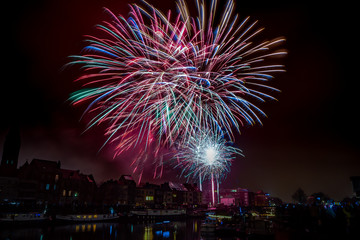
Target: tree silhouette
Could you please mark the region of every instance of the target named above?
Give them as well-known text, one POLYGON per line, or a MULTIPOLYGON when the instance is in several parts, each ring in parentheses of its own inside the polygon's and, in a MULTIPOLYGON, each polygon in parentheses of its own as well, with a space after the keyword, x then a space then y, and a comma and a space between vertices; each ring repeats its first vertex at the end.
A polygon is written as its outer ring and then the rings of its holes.
POLYGON ((330 200, 330 197, 322 192, 316 192, 318 193, 314 193, 310 196, 314 197, 315 201, 318 202, 326 201, 330 200))
POLYGON ((293 193, 292 198, 295 202, 303 204, 306 203, 307 199, 307 196, 303 190, 304 189, 298 188, 294 194, 293 193))

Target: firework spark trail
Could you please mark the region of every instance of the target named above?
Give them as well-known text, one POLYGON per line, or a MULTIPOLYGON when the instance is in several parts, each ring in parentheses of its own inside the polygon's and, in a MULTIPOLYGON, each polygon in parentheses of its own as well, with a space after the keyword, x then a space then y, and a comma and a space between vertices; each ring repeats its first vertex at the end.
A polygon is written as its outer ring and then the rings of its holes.
MULTIPOLYGON (((243 124, 261 124, 260 117, 266 115, 253 102, 263 102, 274 97, 261 91, 279 91, 267 85, 273 73, 283 71, 283 65, 266 64, 266 60, 273 56, 285 54, 284 51, 271 51, 272 47, 285 39, 276 39, 255 44, 250 41, 263 30, 255 28, 257 22, 249 23, 249 17, 239 23, 239 16, 234 14, 234 1, 228 0, 221 15, 217 16, 217 0, 211 1, 210 8, 206 9, 204 1, 196 0, 198 16, 192 17, 184 0, 179 0, 177 4, 179 14, 173 18, 170 11, 165 15, 144 0, 144 4, 149 10, 134 4, 130 6, 130 16, 127 20, 122 16, 117 16, 106 9, 111 19, 97 26, 101 33, 101 37, 87 36, 87 44, 81 55, 75 56, 70 64, 82 65, 83 73, 77 80, 83 82, 83 89, 72 94, 70 98, 74 104, 89 102, 84 114, 92 115, 88 128, 101 124, 108 124, 106 135, 108 139, 104 144, 111 142, 117 142, 117 155, 144 142, 144 150, 154 148, 155 155, 164 147, 172 147, 176 141, 186 142, 197 129, 209 128, 214 125, 222 129, 229 139, 233 141, 233 129, 238 131, 243 124)), ((137 168, 142 161, 140 157, 133 165, 137 168)))
POLYGON ((209 180, 211 181, 212 199, 212 204, 215 205, 215 191, 214 187, 216 182, 218 195, 219 195, 219 185, 226 177, 229 171, 233 160, 238 156, 243 155, 239 148, 235 147, 233 143, 226 140, 219 129, 207 129, 205 130, 199 130, 191 136, 185 144, 181 144, 173 157, 177 159, 178 164, 174 167, 181 169, 181 176, 183 176, 189 180, 194 181, 199 181, 200 189, 202 189, 202 182, 209 180))
POLYGON ((178 162, 175 168, 181 168, 181 175, 188 179, 197 179, 201 178, 201 182, 210 179, 212 175, 220 182, 226 178, 226 173, 230 171, 231 163, 238 155, 243 155, 240 149, 234 146, 232 142, 226 140, 220 130, 204 130, 198 131, 184 143, 180 144, 174 156, 178 162))

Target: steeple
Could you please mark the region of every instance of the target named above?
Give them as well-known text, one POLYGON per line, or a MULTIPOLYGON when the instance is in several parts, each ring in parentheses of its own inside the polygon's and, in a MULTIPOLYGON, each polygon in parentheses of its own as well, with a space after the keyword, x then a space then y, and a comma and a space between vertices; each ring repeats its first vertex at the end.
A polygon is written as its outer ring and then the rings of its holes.
POLYGON ((20 150, 21 141, 19 128, 16 126, 12 126, 9 131, 5 139, 5 140, 3 148, 3 152, 1 162, 1 173, 9 176, 13 176, 16 172, 18 162, 18 158, 20 150))

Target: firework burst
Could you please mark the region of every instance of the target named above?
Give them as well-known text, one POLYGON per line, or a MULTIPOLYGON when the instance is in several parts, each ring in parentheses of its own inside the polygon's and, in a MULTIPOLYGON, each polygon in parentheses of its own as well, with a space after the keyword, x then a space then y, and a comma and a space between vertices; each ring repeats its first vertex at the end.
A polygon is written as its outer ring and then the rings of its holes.
POLYGON ((220 182, 226 178, 226 173, 230 171, 231 164, 237 155, 242 155, 240 148, 235 147, 233 143, 226 140, 222 134, 218 131, 204 130, 206 131, 199 131, 191 137, 190 137, 186 143, 181 144, 175 156, 177 163, 176 167, 181 169, 181 176, 190 179, 201 179, 201 182, 205 180, 210 179, 213 174, 219 182, 220 182))
MULTIPOLYGON (((179 0, 177 6, 179 14, 173 17, 170 11, 165 14, 144 1, 145 8, 137 5, 130 5, 130 15, 127 19, 122 16, 117 16, 106 9, 111 19, 96 27, 100 30, 99 37, 87 36, 87 44, 81 55, 73 56, 72 64, 82 65, 83 73, 77 80, 83 82, 83 88, 71 95, 72 104, 89 103, 84 113, 93 116, 88 125, 89 128, 101 124, 106 124, 107 142, 112 141, 117 143, 116 155, 142 143, 145 151, 151 147, 157 155, 162 147, 171 147, 176 142, 185 142, 192 138, 191 133, 214 126, 222 129, 229 139, 233 140, 233 129, 238 130, 243 125, 261 123, 259 116, 266 115, 252 103, 274 98, 265 92, 279 91, 267 85, 272 73, 284 71, 282 65, 267 64, 266 60, 272 56, 285 54, 285 51, 273 51, 272 47, 284 39, 255 43, 251 40, 261 32, 263 28, 256 28, 256 21, 251 23, 248 18, 240 21, 238 15, 234 15, 234 2, 229 0, 219 15, 217 0, 212 0, 208 9, 203 1, 195 1, 198 16, 192 17, 184 0, 179 0)), ((136 169, 142 160, 138 157, 134 164, 136 169)))
POLYGON ((226 177, 228 172, 230 172, 231 163, 238 155, 242 155, 241 150, 234 146, 232 142, 226 141, 220 131, 212 131, 208 130, 204 131, 199 131, 190 138, 188 140, 184 145, 183 143, 175 155, 178 163, 175 167, 181 169, 181 176, 194 180, 199 180, 200 189, 202 190, 202 182, 209 179, 211 182, 212 198, 212 204, 215 205, 215 182, 217 186, 218 200, 219 198, 219 185, 226 177))

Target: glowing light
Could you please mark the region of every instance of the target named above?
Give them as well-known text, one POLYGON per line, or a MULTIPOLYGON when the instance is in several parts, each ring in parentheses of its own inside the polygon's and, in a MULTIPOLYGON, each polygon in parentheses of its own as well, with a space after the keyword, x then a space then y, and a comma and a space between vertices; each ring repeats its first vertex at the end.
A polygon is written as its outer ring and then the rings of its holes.
POLYGON ((213 148, 215 147, 207 147, 205 150, 205 157, 208 162, 209 165, 212 165, 216 160, 217 154, 216 149, 213 148))
POLYGON ((146 199, 144 200, 149 201, 153 201, 154 200, 154 196, 146 196, 146 199))
POLYGON ((232 142, 226 140, 218 129, 214 129, 212 130, 205 130, 194 133, 192 137, 190 137, 186 143, 179 145, 177 152, 174 157, 178 162, 175 167, 181 169, 181 176, 184 176, 189 179, 191 178, 196 179, 200 178, 202 182, 207 179, 215 178, 218 182, 226 178, 226 173, 230 171, 231 162, 234 160, 237 155, 242 155, 241 150, 234 146, 232 142))
MULTIPOLYGON (((230 141, 234 141, 233 130, 238 131, 242 125, 262 124, 260 118, 266 114, 251 102, 264 102, 275 98, 264 92, 275 92, 279 90, 267 85, 273 73, 284 71, 282 65, 266 63, 273 56, 285 54, 287 52, 271 50, 285 39, 276 39, 257 43, 255 37, 264 29, 256 27, 257 22, 250 23, 248 18, 240 22, 238 16, 234 13, 235 5, 233 0, 227 2, 222 13, 216 12, 218 1, 213 0, 207 9, 204 0, 196 0, 197 16, 191 16, 185 0, 177 0, 178 16, 172 16, 170 11, 166 15, 143 0, 146 8, 133 4, 128 18, 114 14, 109 9, 105 9, 111 18, 96 27, 101 31, 100 37, 88 36, 87 45, 80 55, 72 56, 73 60, 70 64, 82 65, 83 75, 76 80, 83 83, 83 89, 73 93, 70 98, 73 104, 89 103, 83 114, 90 115, 89 128, 102 124, 106 125, 107 140, 104 144, 111 142, 116 144, 115 156, 137 146, 141 148, 137 157, 130 163, 134 170, 140 172, 139 182, 144 163, 148 161, 147 150, 155 154, 155 177, 158 166, 161 177, 163 164, 161 149, 165 147, 172 148, 177 141, 185 144, 194 132, 202 128, 211 128, 215 126, 223 129, 230 141)), ((218 159, 210 158, 210 166, 217 166, 218 159)))
POLYGON ((162 235, 164 239, 165 238, 169 238, 170 236, 170 232, 168 231, 164 231, 162 235))
POLYGON ((181 176, 185 176, 187 178, 199 179, 200 188, 202 188, 202 182, 208 178, 211 182, 211 193, 212 205, 216 205, 215 194, 215 182, 217 185, 217 195, 218 193, 217 201, 219 201, 219 183, 226 178, 226 174, 230 171, 231 161, 238 155, 242 155, 241 150, 233 146, 233 143, 226 141, 224 137, 219 129, 212 129, 195 132, 189 139, 186 144, 182 144, 175 155, 178 163, 175 167, 182 169, 181 176))

